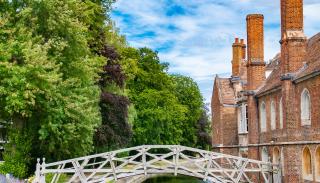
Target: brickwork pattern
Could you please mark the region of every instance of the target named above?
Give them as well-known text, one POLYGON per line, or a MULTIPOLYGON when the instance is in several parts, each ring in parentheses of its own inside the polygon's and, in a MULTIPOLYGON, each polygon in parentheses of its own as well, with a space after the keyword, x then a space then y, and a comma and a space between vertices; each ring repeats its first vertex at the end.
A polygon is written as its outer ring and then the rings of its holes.
MULTIPOLYGON (((316 182, 315 171, 315 152, 319 146, 320 136, 320 74, 307 77, 320 71, 320 33, 307 40, 303 33, 303 0, 281 0, 281 52, 278 58, 280 64, 275 66, 273 71, 266 81, 265 75, 263 31, 263 15, 253 14, 247 16, 247 53, 248 59, 247 64, 247 82, 244 93, 248 92, 245 101, 237 101, 247 103, 248 107, 248 122, 249 126, 248 137, 248 158, 257 159, 261 159, 262 148, 267 148, 272 162, 274 148, 280 149, 283 158, 283 182, 288 183, 293 183, 316 182), (311 125, 301 126, 301 94, 305 88, 308 90, 311 98, 311 125), (302 152, 305 147, 310 148, 312 156, 312 167, 313 175, 312 180, 305 180, 302 174, 302 152), (266 132, 261 132, 260 127, 259 110, 259 106, 263 101, 266 105, 266 116, 267 128, 266 132), (271 101, 275 102, 276 129, 271 129, 271 101), (280 128, 280 101, 282 98, 283 120, 283 128, 280 128)), ((213 118, 214 120, 219 121, 220 128, 214 136, 220 136, 215 138, 220 140, 223 145, 231 145, 238 142, 237 127, 238 122, 236 108, 229 109, 223 108, 220 103, 220 113, 219 119, 213 118)), ((240 151, 235 145, 234 148, 226 147, 219 148, 220 152, 236 155, 240 151)), ((245 44, 242 44, 242 59, 246 57, 243 52, 245 44)), ((214 105, 219 105, 214 102, 212 108, 216 110, 214 105)), ((239 50, 233 53, 239 54, 239 50)), ((241 58, 237 54, 235 58, 241 58)), ((241 95, 236 94, 235 96, 241 97, 241 95)), ((256 182, 260 182, 258 178, 256 182)))
POLYGON ((235 41, 232 46, 233 47, 233 51, 232 68, 232 76, 239 76, 240 74, 240 70, 241 62, 243 55, 242 57, 243 52, 242 48, 243 44, 240 43, 238 38, 236 38, 235 41))
POLYGON ((247 16, 246 21, 247 19, 247 44, 248 48, 247 49, 248 57, 248 61, 249 63, 254 62, 264 62, 264 38, 263 23, 264 19, 263 15, 259 14, 252 14, 247 16))
POLYGON ((281 19, 282 35, 283 35, 285 31, 292 30, 303 30, 303 0, 281 0, 281 19))

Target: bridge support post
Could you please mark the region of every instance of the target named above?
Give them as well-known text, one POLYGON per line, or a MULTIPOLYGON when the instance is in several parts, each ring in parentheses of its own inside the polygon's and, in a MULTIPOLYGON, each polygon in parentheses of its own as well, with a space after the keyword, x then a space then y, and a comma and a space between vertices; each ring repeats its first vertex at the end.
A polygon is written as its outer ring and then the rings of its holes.
POLYGON ((112 171, 113 172, 114 180, 117 181, 117 176, 114 163, 112 159, 113 159, 113 156, 110 152, 108 155, 108 160, 109 160, 112 171))
POLYGON ((43 158, 42 161, 42 163, 40 171, 40 175, 39 182, 42 183, 46 183, 45 174, 46 173, 45 170, 45 158, 43 158))
POLYGON ((180 152, 180 147, 178 146, 174 148, 174 158, 175 168, 174 175, 177 176, 177 172, 179 167, 178 167, 180 152))
POLYGON ((35 175, 35 180, 34 178, 33 183, 39 183, 40 181, 40 168, 41 170, 40 158, 37 158, 37 161, 35 175))
POLYGON ((144 145, 142 148, 142 152, 141 150, 142 154, 142 158, 143 164, 144 174, 146 177, 147 173, 146 160, 146 148, 144 145))
POLYGON ((207 153, 205 158, 208 160, 207 168, 206 166, 205 178, 202 180, 207 181, 208 180, 208 176, 210 168, 212 164, 212 161, 213 157, 212 152, 210 155, 208 154, 207 153))

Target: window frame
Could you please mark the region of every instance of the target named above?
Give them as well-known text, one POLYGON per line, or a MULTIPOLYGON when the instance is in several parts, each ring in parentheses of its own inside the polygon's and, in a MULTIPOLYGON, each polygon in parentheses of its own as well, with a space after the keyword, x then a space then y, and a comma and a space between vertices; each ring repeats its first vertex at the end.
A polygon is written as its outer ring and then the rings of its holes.
POLYGON ((300 100, 300 112, 301 126, 310 126, 311 124, 311 96, 309 90, 306 88, 305 87, 301 93, 300 100), (306 97, 308 97, 308 100, 306 100, 306 97), (309 109, 308 110, 308 111, 305 110, 309 109))
POLYGON ((281 96, 279 103, 279 128, 282 129, 283 129, 283 125, 284 127, 283 122, 283 101, 281 96))
POLYGON ((260 131, 263 132, 267 132, 267 122, 266 109, 266 105, 264 101, 260 104, 259 110, 260 116, 259 115, 260 121, 259 119, 260 123, 260 131), (263 105, 263 110, 262 108, 263 105))
POLYGON ((311 151, 309 147, 304 147, 302 151, 302 173, 303 179, 312 181, 313 179, 313 171, 312 156, 311 151), (305 151, 308 151, 309 156, 310 160, 308 160, 304 159, 306 158, 305 155, 305 151), (310 169, 310 172, 305 172, 308 170, 306 170, 307 168, 310 169), (309 166, 311 167, 306 167, 307 165, 307 163, 309 163, 309 166), (309 161, 307 162, 305 161, 309 161))
POLYGON ((270 126, 271 130, 275 130, 276 128, 276 109, 274 101, 272 100, 270 104, 270 126))
POLYGON ((314 155, 315 159, 315 178, 317 182, 320 182, 320 146, 318 146, 315 151, 315 157, 314 155))
POLYGON ((239 134, 243 134, 248 133, 248 111, 247 104, 243 104, 239 106, 238 115, 238 125, 239 123, 238 132, 239 134))

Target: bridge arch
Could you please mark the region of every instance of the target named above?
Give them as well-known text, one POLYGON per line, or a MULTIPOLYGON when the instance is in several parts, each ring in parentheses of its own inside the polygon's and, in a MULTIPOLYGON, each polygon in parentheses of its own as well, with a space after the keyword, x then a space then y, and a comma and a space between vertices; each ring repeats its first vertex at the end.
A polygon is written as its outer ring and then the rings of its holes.
POLYGON ((183 175, 195 177, 206 181, 215 182, 252 182, 250 177, 257 177, 253 174, 260 174, 264 181, 268 181, 272 178, 271 173, 274 168, 279 168, 278 166, 269 162, 265 162, 203 150, 177 145, 145 145, 98 154, 46 164, 44 158, 42 162, 38 161, 36 169, 35 183, 44 183, 50 179, 49 182, 58 182, 62 175, 68 179, 68 182, 78 182, 85 183, 104 182, 114 180, 118 180, 139 175, 144 175, 144 176, 156 174, 183 175))

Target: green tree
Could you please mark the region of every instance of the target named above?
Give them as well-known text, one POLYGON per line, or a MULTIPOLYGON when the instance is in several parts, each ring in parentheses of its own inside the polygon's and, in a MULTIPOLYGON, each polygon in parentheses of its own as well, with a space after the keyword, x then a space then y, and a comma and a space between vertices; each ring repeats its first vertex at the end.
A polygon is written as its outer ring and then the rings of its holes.
POLYGON ((45 156, 49 161, 84 155, 90 152, 93 148, 93 136, 94 130, 100 123, 101 119, 98 106, 100 92, 96 82, 104 60, 91 52, 89 45, 92 36, 88 33, 91 25, 89 25, 92 7, 88 1, 66 0, 45 0, 41 1, 23 0, 13 0, 11 1, 1 1, 1 7, 0 38, 0 98, 1 118, 7 121, 12 121, 14 130, 10 136, 12 140, 6 149, 5 156, 5 162, 2 169, 21 177, 26 175, 30 162, 35 162, 34 157, 45 156), (26 136, 33 139, 31 148, 18 146, 29 146, 29 143, 18 142, 26 136), (7 167, 19 166, 23 168, 22 172, 18 173, 7 167), (28 154, 31 158, 21 158, 19 154, 28 154), (19 164, 11 164, 19 160, 19 164), (25 136, 24 131, 30 133, 25 136), (14 162, 13 158, 20 158, 14 162))
POLYGON ((184 105, 187 109, 186 115, 186 119, 182 126, 184 139, 183 138, 182 144, 188 146, 195 147, 198 142, 197 131, 197 125, 202 113, 203 99, 198 86, 197 84, 192 78, 180 75, 173 75, 172 78, 173 79, 175 95, 176 95, 180 104, 184 105))
POLYGON ((201 114, 200 118, 197 123, 196 130, 197 128, 197 139, 198 139, 196 147, 199 148, 209 150, 211 149, 212 138, 210 134, 211 134, 211 122, 209 118, 209 110, 206 105, 203 105, 202 113, 201 114))
POLYGON ((135 100, 134 100, 138 115, 134 123, 134 143, 138 145, 145 144, 180 144, 183 140, 183 124, 186 118, 186 113, 187 109, 183 105, 179 104, 178 100, 170 91, 166 90, 162 91, 158 91, 153 89, 145 89, 141 94, 137 95, 135 100))
POLYGON ((130 90, 129 96, 137 111, 137 118, 133 124, 133 129, 134 133, 133 138, 133 142, 135 145, 146 144, 180 144, 183 139, 183 122, 185 121, 186 117, 187 108, 179 103, 178 99, 173 91, 173 83, 171 78, 167 72, 168 64, 164 63, 160 63, 157 53, 147 48, 142 48, 137 50, 138 54, 133 54, 138 60, 138 69, 135 75, 135 77, 128 81, 128 87, 130 90))

